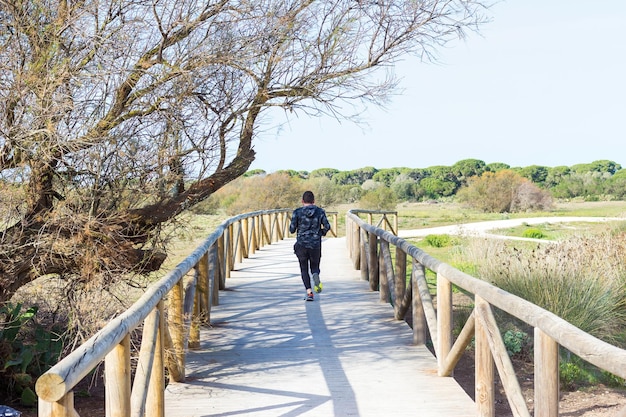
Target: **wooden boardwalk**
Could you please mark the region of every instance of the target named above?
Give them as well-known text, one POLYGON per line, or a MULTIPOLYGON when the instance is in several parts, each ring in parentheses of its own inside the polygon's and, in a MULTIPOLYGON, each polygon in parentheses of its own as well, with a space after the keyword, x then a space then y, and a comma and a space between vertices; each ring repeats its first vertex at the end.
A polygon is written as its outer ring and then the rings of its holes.
POLYGON ((411 330, 406 323, 394 320, 391 306, 378 302, 379 294, 371 291, 349 259, 344 238, 324 240, 320 277, 325 287, 313 303, 303 301, 304 289, 299 276, 298 264, 292 248, 294 240, 289 239, 264 247, 240 264, 227 280, 227 290, 220 292, 220 304, 212 310, 212 326, 201 330, 201 348, 188 353, 186 383, 171 383, 166 390, 165 415, 169 417, 232 416, 374 416, 452 417, 476 415, 474 402, 452 378, 437 377, 436 358, 425 347, 412 345, 411 330))

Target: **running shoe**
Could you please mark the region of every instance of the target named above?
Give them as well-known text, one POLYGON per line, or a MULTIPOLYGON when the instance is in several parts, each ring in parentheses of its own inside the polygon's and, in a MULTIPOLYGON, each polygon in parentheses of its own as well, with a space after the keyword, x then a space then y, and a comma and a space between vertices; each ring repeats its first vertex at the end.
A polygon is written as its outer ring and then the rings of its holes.
POLYGON ((314 283, 314 288, 315 292, 320 293, 321 293, 323 288, 323 284, 320 282, 319 275, 318 273, 315 273, 312 275, 314 283))

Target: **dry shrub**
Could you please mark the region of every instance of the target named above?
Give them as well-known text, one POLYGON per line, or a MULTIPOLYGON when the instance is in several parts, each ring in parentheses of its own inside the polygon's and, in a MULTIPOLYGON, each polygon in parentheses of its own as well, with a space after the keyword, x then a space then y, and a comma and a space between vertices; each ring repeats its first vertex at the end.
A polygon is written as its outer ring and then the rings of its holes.
POLYGON ((485 172, 479 177, 473 177, 468 180, 468 185, 457 192, 458 200, 484 212, 494 212, 498 213, 537 210, 546 210, 552 208, 553 200, 548 192, 539 188, 529 180, 510 170, 502 170, 495 173, 491 172, 485 172))
POLYGON ((605 234, 589 237, 578 236, 559 243, 539 245, 530 249, 523 249, 501 240, 491 240, 473 239, 464 252, 467 261, 477 265, 478 276, 509 292, 527 300, 552 312, 585 331, 610 343, 624 345, 626 324, 626 267, 623 261, 626 257, 626 234, 605 234))
POLYGON ((521 182, 515 191, 511 205, 511 212, 542 211, 551 209, 554 205, 553 199, 549 193, 541 189, 530 181, 526 180, 521 182))
POLYGON ((326 177, 315 177, 308 179, 303 183, 301 188, 310 190, 314 192, 316 203, 316 205, 326 208, 335 204, 336 204, 344 199, 342 188, 334 184, 331 180, 326 177))
POLYGON ((67 281, 54 276, 44 276, 21 288, 12 298, 13 303, 22 302, 26 306, 38 306, 37 322, 45 328, 54 330, 63 342, 64 346, 61 356, 65 356, 103 327, 108 321, 128 308, 140 294, 140 290, 121 282, 105 291, 94 287, 87 288, 76 281, 67 281))
POLYGON ((224 187, 217 192, 216 197, 220 200, 220 205, 229 215, 233 215, 260 210, 287 208, 295 207, 299 206, 303 190, 303 182, 291 178, 287 173, 275 173, 261 177, 261 175, 239 179, 224 187))
POLYGON ((37 269, 41 264, 55 265, 57 271, 63 271, 64 263, 74 263, 77 273, 59 273, 45 275, 21 287, 12 297, 12 302, 23 302, 25 306, 39 306, 38 319, 43 325, 66 328, 64 337, 70 348, 84 341, 107 323, 109 319, 127 309, 149 283, 149 278, 140 273, 144 255, 142 248, 130 242, 122 233, 121 218, 99 218, 78 214, 61 208, 48 218, 42 229, 51 233, 42 233, 38 244, 40 248, 46 248, 45 256, 33 256, 32 266, 37 269))

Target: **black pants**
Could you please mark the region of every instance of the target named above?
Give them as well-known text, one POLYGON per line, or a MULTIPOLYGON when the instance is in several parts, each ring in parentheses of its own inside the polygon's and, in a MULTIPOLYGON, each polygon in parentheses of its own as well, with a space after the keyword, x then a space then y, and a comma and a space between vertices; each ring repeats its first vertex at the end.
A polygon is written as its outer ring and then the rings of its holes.
POLYGON ((319 274, 320 270, 321 246, 316 248, 307 248, 296 243, 294 246, 294 251, 299 261, 301 276, 304 285, 307 290, 311 290, 311 284, 309 272, 319 274))

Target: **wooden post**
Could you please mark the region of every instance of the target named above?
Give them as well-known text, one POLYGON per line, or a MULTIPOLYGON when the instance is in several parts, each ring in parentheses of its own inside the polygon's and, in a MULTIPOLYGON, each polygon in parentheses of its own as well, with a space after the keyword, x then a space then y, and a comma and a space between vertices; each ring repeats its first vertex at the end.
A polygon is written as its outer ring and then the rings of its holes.
POLYGON ((251 224, 249 230, 250 236, 249 234, 248 255, 250 256, 254 254, 258 248, 257 237, 256 216, 254 216, 250 218, 250 220, 251 224))
POLYGON ((274 237, 276 234, 274 230, 276 227, 276 215, 274 214, 269 214, 269 225, 270 229, 269 236, 269 242, 267 243, 271 244, 275 242, 274 237))
POLYGON ((130 399, 131 395, 131 377, 130 354, 130 336, 128 333, 117 346, 105 356, 105 393, 106 403, 105 407, 107 417, 126 417, 131 415, 130 399))
POLYGON ((164 400, 165 381, 164 362, 164 342, 165 320, 163 319, 164 307, 163 301, 160 301, 157 306, 157 310, 159 315, 158 332, 155 342, 154 353, 154 358, 152 364, 152 371, 150 375, 148 394, 146 401, 145 416, 165 417, 164 407, 165 409, 164 400))
POLYGON ((404 297, 404 294, 406 290, 406 254, 403 250, 396 246, 395 282, 394 289, 395 294, 394 295, 395 302, 394 304, 396 315, 396 320, 403 320, 404 318, 402 314, 400 309, 401 301, 404 297))
POLYGON ((38 402, 38 417, 80 417, 74 408, 74 393, 70 391, 58 401, 52 403, 45 401, 40 398, 38 402))
MULTIPOLYGON (((201 298, 205 296, 198 291, 198 281, 204 277, 200 277, 199 268, 199 263, 195 269, 195 277, 188 290, 190 299, 185 302, 190 309, 185 308, 186 320, 189 324, 189 328, 188 349, 196 349, 200 347, 200 321, 202 320, 200 306, 201 298)), ((200 264, 204 257, 204 256, 200 260, 200 264)))
POLYGON ((462 356, 464 354, 467 347, 473 340, 475 333, 475 314, 473 310, 453 345, 446 359, 443 367, 439 371, 442 376, 452 376, 455 367, 462 356))
POLYGON ((235 248, 234 248, 236 256, 235 257, 235 263, 241 264, 243 260, 244 254, 243 255, 244 249, 244 243, 245 239, 243 235, 243 224, 244 220, 237 221, 237 229, 236 236, 234 239, 235 248))
POLYGON ((198 306, 197 317, 206 322, 209 311, 210 299, 211 295, 209 292, 209 252, 213 246, 200 258, 196 267, 197 273, 197 293, 198 298, 197 300, 198 306))
MULTIPOLYGON (((482 324, 483 320, 475 319, 475 401, 477 408, 477 416, 482 417, 495 417, 495 402, 494 379, 494 364, 489 346, 487 330, 482 324)), ((476 315, 480 314, 479 305, 487 302, 478 296, 475 296, 475 303, 476 307, 475 312, 476 315)))
POLYGON ((271 243, 270 232, 269 226, 270 227, 271 227, 269 224, 271 220, 271 218, 266 214, 261 217, 261 226, 262 234, 261 241, 261 246, 264 246, 270 243, 271 243))
POLYGON ((140 351, 135 374, 131 396, 131 417, 144 417, 146 409, 146 402, 149 390, 149 382, 151 379, 151 374, 154 369, 153 365, 156 348, 160 318, 158 309, 154 309, 145 319, 143 328, 140 351))
POLYGON ((379 267, 379 298, 381 302, 386 303, 390 303, 390 297, 389 282, 387 272, 387 266, 384 259, 385 247, 385 243, 388 251, 388 243, 382 239, 380 241, 380 246, 378 263, 379 267))
POLYGON ((424 265, 418 263, 418 267, 413 270, 414 277, 419 289, 419 295, 424 312, 425 318, 430 335, 431 340, 437 356, 439 355, 438 351, 439 347, 438 336, 437 313, 434 307, 432 298, 428 284, 425 275, 425 269, 424 265))
POLYGON ((209 253, 215 246, 215 242, 204 254, 198 263, 198 290, 202 299, 200 313, 204 322, 208 322, 209 311, 211 307, 211 294, 209 291, 209 253))
POLYGON ((285 226, 287 222, 286 221, 287 218, 286 213, 282 212, 277 214, 278 217, 280 222, 279 223, 277 229, 278 234, 277 239, 277 241, 283 240, 285 235, 285 231, 286 227, 285 226))
POLYGON ((224 248, 223 252, 224 260, 224 270, 225 278, 229 278, 232 270, 232 236, 233 238, 232 229, 232 225, 229 225, 224 232, 224 248))
POLYGON ((350 248, 350 255, 352 259, 354 269, 358 269, 360 265, 360 228, 358 225, 354 225, 351 235, 352 236, 350 248))
MULTIPOLYGON (((452 286, 449 280, 437 273, 437 293, 436 297, 437 311, 437 323, 438 345, 436 349, 439 371, 443 369, 444 362, 452 347, 453 310, 452 299, 452 286)), ((439 376, 444 376, 440 374, 439 376)))
POLYGON ((255 250, 256 250, 260 249, 263 245, 262 232, 262 222, 263 216, 259 214, 256 218, 255 223, 255 227, 256 231, 255 236, 255 250))
POLYGON ((168 322, 169 333, 172 339, 172 355, 173 363, 169 364, 168 368, 171 379, 176 382, 183 382, 185 379, 185 340, 184 317, 184 294, 183 281, 181 278, 170 292, 168 322))
POLYGON ((250 220, 249 218, 244 218, 243 221, 242 225, 243 229, 242 234, 242 240, 241 244, 242 248, 242 252, 243 258, 248 258, 250 254, 250 226, 249 224, 250 220))
POLYGON ((518 381, 506 347, 499 330, 498 325, 489 304, 485 301, 481 301, 474 306, 476 310, 475 315, 480 322, 482 329, 486 335, 491 355, 504 389, 506 393, 509 404, 514 415, 518 417, 530 417, 522 391, 518 381))
POLYGON ((361 279, 366 281, 369 280, 368 259, 367 234, 363 229, 359 228, 360 238, 359 253, 360 251, 360 265, 361 279))
POLYGON ((258 244, 257 249, 264 246, 264 240, 265 242, 264 235, 264 215, 260 214, 257 219, 257 240, 258 244))
POLYGON ((214 259, 215 262, 218 262, 218 269, 219 273, 217 277, 218 278, 217 283, 219 289, 221 290, 225 289, 226 274, 225 269, 226 271, 226 260, 225 249, 224 234, 217 240, 217 259, 214 259))
POLYGON ((230 224, 228 228, 228 273, 227 277, 230 277, 230 272, 234 270, 234 265, 236 257, 236 237, 234 224, 230 224))
POLYGON ((223 274, 220 268, 221 263, 219 261, 219 247, 214 244, 209 251, 209 286, 208 288, 210 300, 209 307, 209 315, 207 319, 210 324, 210 312, 213 306, 219 305, 219 290, 222 289, 222 278, 223 274))
POLYGON ((282 240, 282 231, 283 217, 284 219, 283 213, 273 213, 273 219, 274 217, 273 224, 274 224, 272 233, 274 237, 272 242, 277 242, 281 240, 282 240))
POLYGON ((534 410, 535 417, 558 417, 559 390, 559 360, 558 343, 550 337, 539 328, 535 328, 534 333, 534 394, 535 399, 534 410))
POLYGON ((379 286, 379 275, 378 252, 378 237, 373 233, 368 232, 369 252, 369 258, 368 256, 369 264, 368 268, 369 274, 370 291, 377 291, 379 286))
MULTIPOLYGON (((194 336, 195 330, 193 329, 194 325, 194 321, 196 318, 194 315, 196 303, 197 270, 194 270, 193 276, 184 280, 183 316, 184 320, 182 329, 184 337, 182 348, 185 353, 190 346, 190 337, 194 336)), ((197 344, 199 347, 199 326, 197 329, 197 344)), ((185 366, 185 361, 183 357, 183 366, 185 366)))
POLYGON ((406 276, 407 272, 407 254, 403 250, 396 246, 396 277, 399 277, 398 281, 403 289, 407 288, 406 287, 407 280, 406 276))
POLYGON ((416 345, 422 345, 426 343, 426 335, 427 327, 425 314, 423 305, 420 294, 420 290, 418 282, 418 275, 421 271, 422 275, 424 272, 424 267, 414 259, 412 261, 412 269, 411 278, 412 282, 411 286, 412 296, 412 312, 413 334, 413 343, 416 345))
POLYGON ((399 233, 398 224, 398 215, 396 211, 394 214, 394 234, 398 235, 397 234, 399 233))
POLYGON ((351 233, 353 225, 354 222, 346 215, 345 218, 345 225, 346 237, 345 241, 346 243, 346 247, 349 251, 351 248, 351 233))

